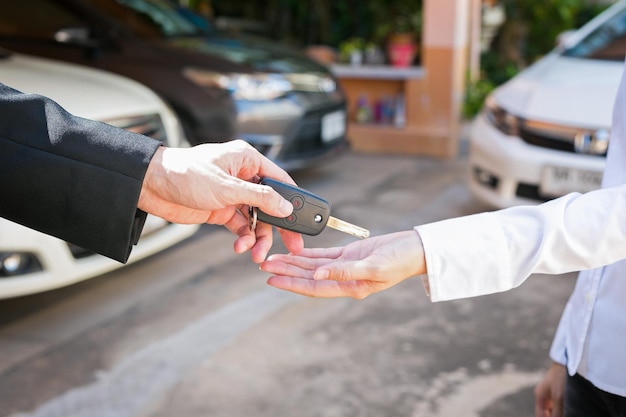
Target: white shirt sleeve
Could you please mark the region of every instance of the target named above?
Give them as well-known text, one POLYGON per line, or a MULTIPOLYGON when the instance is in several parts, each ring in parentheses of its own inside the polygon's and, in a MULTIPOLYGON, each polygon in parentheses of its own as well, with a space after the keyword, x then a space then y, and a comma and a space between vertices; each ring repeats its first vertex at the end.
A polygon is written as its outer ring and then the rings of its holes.
POLYGON ((533 273, 558 274, 602 266, 626 258, 626 185, 580 194, 574 193, 537 206, 523 206, 442 221, 415 227, 423 242, 426 259, 431 300, 438 301, 475 296, 504 291, 518 286, 533 273))

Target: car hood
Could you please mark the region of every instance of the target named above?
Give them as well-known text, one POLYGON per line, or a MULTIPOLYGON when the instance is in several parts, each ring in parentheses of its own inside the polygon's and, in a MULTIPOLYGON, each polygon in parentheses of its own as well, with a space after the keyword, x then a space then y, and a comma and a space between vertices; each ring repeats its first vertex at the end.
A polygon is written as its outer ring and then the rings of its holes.
POLYGON ((496 90, 493 95, 499 105, 511 113, 522 118, 580 127, 593 128, 610 127, 613 106, 623 69, 623 62, 604 61, 564 57, 554 53, 545 57, 496 90))
POLYGON ((245 68, 251 71, 282 73, 320 72, 329 73, 327 69, 298 51, 264 39, 248 35, 224 33, 217 33, 200 37, 187 37, 170 39, 166 41, 167 45, 172 48, 185 50, 193 53, 201 52, 227 62, 235 64, 237 68, 245 68))
POLYGON ((151 90, 136 82, 108 72, 50 60, 15 53, 5 54, 0 55, 0 82, 19 91, 38 94, 51 98, 71 113, 86 118, 104 121, 131 115, 138 115, 157 112, 160 99, 151 90))

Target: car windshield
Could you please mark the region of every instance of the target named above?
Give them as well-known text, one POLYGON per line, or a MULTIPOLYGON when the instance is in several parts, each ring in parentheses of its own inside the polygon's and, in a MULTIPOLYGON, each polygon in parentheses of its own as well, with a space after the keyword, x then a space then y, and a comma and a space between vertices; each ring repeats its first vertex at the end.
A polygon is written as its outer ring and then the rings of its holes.
POLYGON ((90 0, 90 3, 103 13, 117 20, 122 21, 138 35, 160 36, 169 38, 191 36, 210 33, 213 29, 207 20, 191 11, 169 0, 90 0))
POLYGON ((602 24, 580 41, 565 50, 561 53, 566 56, 591 59, 623 61, 626 55, 626 7, 607 21, 602 24))

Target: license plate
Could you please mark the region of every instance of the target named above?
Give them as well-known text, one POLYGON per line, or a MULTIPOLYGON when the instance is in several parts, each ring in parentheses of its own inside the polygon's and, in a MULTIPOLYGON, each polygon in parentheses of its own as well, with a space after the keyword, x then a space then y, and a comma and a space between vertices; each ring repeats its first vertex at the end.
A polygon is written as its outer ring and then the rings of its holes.
POLYGON ((602 179, 602 172, 591 170, 586 170, 567 167, 551 166, 546 166, 543 168, 540 188, 540 192, 545 195, 560 196, 572 192, 588 192, 600 188, 602 179))
POLYGON ((329 142, 339 138, 345 135, 346 125, 346 115, 345 111, 341 110, 324 115, 321 120, 321 137, 323 142, 329 142))

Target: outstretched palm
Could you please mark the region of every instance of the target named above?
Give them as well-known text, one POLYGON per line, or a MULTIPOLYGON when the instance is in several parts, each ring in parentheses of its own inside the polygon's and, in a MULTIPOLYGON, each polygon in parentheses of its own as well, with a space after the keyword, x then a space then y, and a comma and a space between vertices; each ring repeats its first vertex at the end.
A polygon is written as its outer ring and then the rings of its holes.
POLYGON ((394 233, 354 242, 344 247, 305 249, 296 255, 273 255, 261 264, 261 269, 274 275, 267 281, 272 286, 304 295, 319 297, 351 297, 360 299, 395 285, 409 277, 425 273, 425 264, 420 240, 415 231, 394 233))

